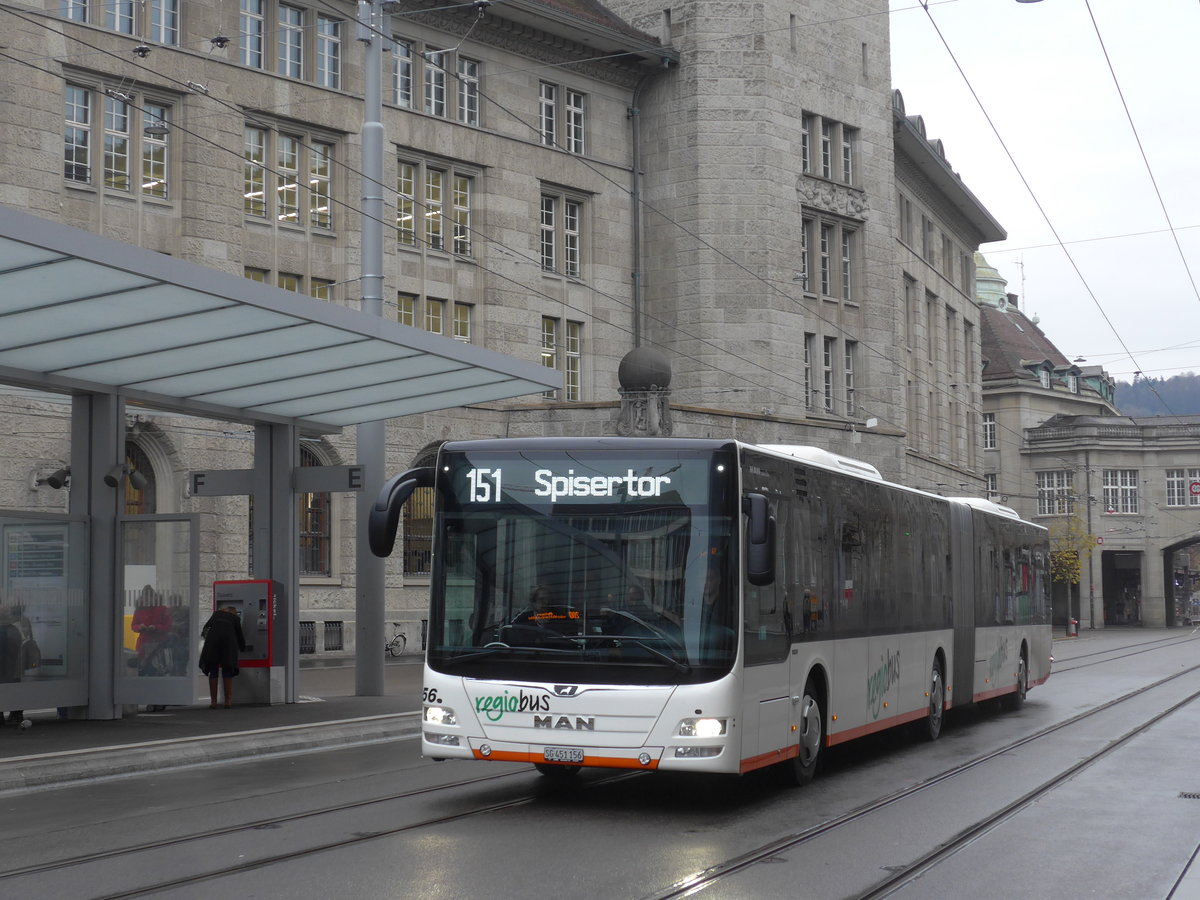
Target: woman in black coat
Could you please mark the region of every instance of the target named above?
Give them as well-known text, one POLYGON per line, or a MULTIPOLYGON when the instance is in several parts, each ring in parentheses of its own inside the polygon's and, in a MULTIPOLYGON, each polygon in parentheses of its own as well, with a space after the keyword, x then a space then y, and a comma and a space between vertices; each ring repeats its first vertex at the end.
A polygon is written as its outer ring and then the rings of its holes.
POLYGON ((232 705, 232 689, 233 677, 239 673, 238 654, 247 648, 236 607, 227 606, 216 610, 202 628, 201 635, 204 640, 199 662, 201 671, 209 677, 210 695, 210 708, 217 709, 218 677, 222 678, 224 694, 224 706, 229 709, 232 705))

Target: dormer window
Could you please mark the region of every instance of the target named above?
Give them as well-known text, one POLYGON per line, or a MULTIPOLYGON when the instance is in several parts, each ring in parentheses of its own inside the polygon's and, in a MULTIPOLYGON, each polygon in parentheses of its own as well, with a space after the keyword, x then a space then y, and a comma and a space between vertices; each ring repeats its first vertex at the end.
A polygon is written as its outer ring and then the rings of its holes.
POLYGON ((1038 369, 1038 376, 1041 387, 1045 389, 1051 389, 1051 374, 1049 369, 1043 368, 1038 369))
POLYGON ((1066 383, 1068 391, 1073 394, 1079 394, 1079 377, 1074 374, 1067 374, 1066 379, 1066 383))

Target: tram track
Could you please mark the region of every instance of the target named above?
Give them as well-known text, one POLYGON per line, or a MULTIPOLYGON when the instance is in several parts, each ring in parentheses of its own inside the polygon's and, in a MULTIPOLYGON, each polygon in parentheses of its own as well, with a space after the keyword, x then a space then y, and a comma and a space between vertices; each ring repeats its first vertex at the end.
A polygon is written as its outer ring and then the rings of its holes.
MULTIPOLYGON (((1136 699, 1153 690, 1200 671, 1199 663, 1116 697, 1096 707, 1022 737, 913 785, 870 802, 804 830, 777 838, 706 869, 655 893, 644 895, 640 900, 667 900, 694 896, 718 882, 732 877, 762 863, 775 860, 780 854, 825 837, 1006 755, 1136 699)), ((887 876, 865 891, 854 895, 855 900, 877 900, 894 892, 932 869, 1026 807, 1121 747, 1148 728, 1200 699, 1200 691, 1195 691, 1176 703, 1115 737, 1098 750, 958 833, 928 853, 908 864, 890 868, 887 876)))
MULTIPOLYGON (((258 819, 236 825, 214 828, 92 853, 0 871, 0 893, 11 895, 13 883, 22 879, 35 879, 40 883, 49 876, 105 864, 116 864, 129 871, 137 871, 139 867, 133 862, 140 857, 166 851, 183 854, 208 842, 261 832, 373 807, 380 807, 442 792, 504 782, 522 776, 528 777, 531 770, 522 769, 390 793, 383 796, 258 819)), ((424 817, 386 829, 349 833, 337 839, 303 846, 293 850, 260 856, 151 884, 123 888, 117 892, 96 894, 93 900, 101 900, 154 895, 162 892, 287 862, 316 853, 320 853, 529 804, 544 796, 544 791, 527 791, 503 801, 472 806, 442 815, 424 817)), ((586 788, 643 775, 639 772, 623 773, 588 781, 586 788)))
POLYGON ((1061 660, 1056 659, 1052 670, 1052 674, 1069 672, 1143 654, 1200 639, 1190 633, 1152 640, 1124 646, 1098 650, 1061 660), (1105 657, 1102 659, 1093 659, 1093 657, 1105 657), (1090 660, 1077 664, 1081 660, 1090 660))

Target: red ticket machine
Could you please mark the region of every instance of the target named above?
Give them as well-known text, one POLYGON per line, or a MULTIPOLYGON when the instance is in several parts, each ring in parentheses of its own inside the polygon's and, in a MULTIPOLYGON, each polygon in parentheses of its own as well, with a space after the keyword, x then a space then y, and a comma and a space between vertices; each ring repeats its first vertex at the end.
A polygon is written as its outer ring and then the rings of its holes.
POLYGON ((245 688, 238 691, 238 699, 253 703, 283 702, 276 698, 276 682, 282 683, 282 670, 287 654, 286 628, 281 606, 282 599, 279 584, 271 579, 217 581, 213 582, 213 609, 232 607, 239 616, 247 648, 239 654, 239 665, 244 671, 242 681, 245 688))

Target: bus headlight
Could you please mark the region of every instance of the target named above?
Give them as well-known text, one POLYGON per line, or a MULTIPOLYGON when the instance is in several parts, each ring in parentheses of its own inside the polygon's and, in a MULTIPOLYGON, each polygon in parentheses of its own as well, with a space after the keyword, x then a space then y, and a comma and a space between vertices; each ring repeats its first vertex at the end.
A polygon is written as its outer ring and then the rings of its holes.
POLYGON ((727 720, 723 718, 689 718, 681 721, 677 735, 684 737, 710 738, 724 736, 727 731, 727 720))
POLYGON ((457 719, 453 710, 445 707, 437 706, 426 706, 423 711, 423 718, 425 722, 433 725, 452 726, 457 724, 457 719))

